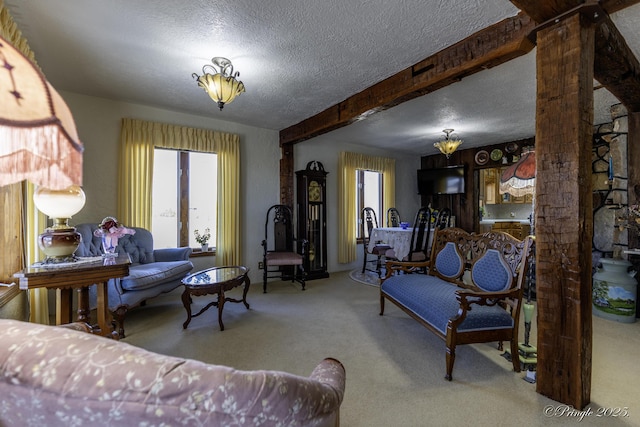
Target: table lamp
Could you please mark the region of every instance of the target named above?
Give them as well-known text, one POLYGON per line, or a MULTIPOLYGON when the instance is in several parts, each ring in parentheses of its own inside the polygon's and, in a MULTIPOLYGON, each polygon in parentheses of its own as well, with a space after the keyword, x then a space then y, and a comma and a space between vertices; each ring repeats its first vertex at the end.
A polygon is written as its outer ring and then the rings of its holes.
POLYGON ((47 257, 44 262, 49 263, 70 262, 76 260, 73 255, 81 241, 81 236, 76 229, 68 224, 68 220, 82 209, 85 203, 85 194, 80 186, 74 185, 62 190, 54 190, 43 187, 37 187, 33 197, 34 203, 39 210, 53 219, 54 224, 38 236, 38 244, 40 248, 47 257))

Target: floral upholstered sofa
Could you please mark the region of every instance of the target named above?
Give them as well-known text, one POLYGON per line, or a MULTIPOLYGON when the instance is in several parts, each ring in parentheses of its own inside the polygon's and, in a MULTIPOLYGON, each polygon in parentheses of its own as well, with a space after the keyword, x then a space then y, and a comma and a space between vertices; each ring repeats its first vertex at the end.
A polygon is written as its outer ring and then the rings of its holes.
POLYGON ((78 425, 117 426, 339 426, 339 410, 345 390, 345 372, 341 363, 328 357, 318 364, 308 378, 278 371, 241 371, 228 367, 157 354, 125 343, 62 327, 48 326, 0 318, 0 421, 0 426, 40 425, 49 427, 78 425))
MULTIPOLYGON (((154 249, 152 233, 143 228, 131 227, 135 234, 120 237, 115 251, 128 253, 132 262, 128 276, 122 279, 111 279, 108 283, 108 299, 109 309, 112 313, 117 325, 120 337, 124 337, 124 319, 127 311, 145 302, 149 299, 164 293, 169 292, 181 285, 181 281, 193 268, 193 264, 188 260, 192 250, 187 247, 176 248, 154 249)), ((79 257, 87 257, 100 255, 104 252, 101 245, 102 239, 94 234, 99 224, 84 223, 76 226, 77 231, 82 235, 82 241, 75 253, 79 257)), ((90 289, 92 296, 92 308, 95 308, 95 286, 90 289)))

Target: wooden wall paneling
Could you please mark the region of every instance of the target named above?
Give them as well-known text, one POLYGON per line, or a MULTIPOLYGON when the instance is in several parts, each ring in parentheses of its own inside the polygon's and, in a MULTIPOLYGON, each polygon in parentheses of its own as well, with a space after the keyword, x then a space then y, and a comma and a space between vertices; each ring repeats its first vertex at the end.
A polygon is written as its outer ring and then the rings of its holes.
POLYGON ((593 104, 594 27, 585 21, 582 15, 577 13, 537 33, 537 55, 536 156, 537 160, 536 227, 536 266, 538 342, 537 391, 545 396, 579 409, 583 408, 590 402, 591 380, 592 328, 591 307, 591 242, 593 234, 591 167, 593 104))
MULTIPOLYGON (((0 187, 0 197, 2 201, 0 204, 0 217, 2 220, 0 227, 0 282, 9 284, 15 281, 13 274, 24 268, 24 260, 23 256, 24 252, 22 218, 22 184, 13 184, 0 187)), ((0 288, 0 306, 7 303, 20 292, 17 286, 9 288, 0 288)))

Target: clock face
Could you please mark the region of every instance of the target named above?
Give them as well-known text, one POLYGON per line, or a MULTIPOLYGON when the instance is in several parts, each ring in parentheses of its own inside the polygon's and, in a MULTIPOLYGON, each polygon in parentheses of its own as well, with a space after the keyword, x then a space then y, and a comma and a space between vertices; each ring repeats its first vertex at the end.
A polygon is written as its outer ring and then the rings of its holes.
POLYGON ((322 201, 321 200, 321 187, 319 183, 315 181, 311 181, 308 188, 308 195, 309 201, 316 202, 322 201))

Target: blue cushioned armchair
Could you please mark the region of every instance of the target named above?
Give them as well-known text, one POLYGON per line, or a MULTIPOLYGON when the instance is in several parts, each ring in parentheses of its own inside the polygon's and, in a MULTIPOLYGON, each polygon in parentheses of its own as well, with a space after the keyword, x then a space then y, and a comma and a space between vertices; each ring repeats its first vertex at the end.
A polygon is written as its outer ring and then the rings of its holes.
MULTIPOLYGON (((125 252, 129 254, 132 262, 129 275, 122 279, 111 279, 108 284, 108 294, 109 308, 117 324, 120 337, 124 337, 124 318, 128 310, 143 304, 149 299, 172 290, 181 285, 181 281, 193 268, 193 264, 188 260, 192 249, 187 247, 179 248, 153 249, 153 235, 145 228, 129 227, 135 230, 135 234, 122 236, 118 242, 117 253, 125 252)), ((82 235, 82 241, 75 254, 81 257, 97 256, 102 254, 101 238, 93 235, 99 224, 78 224, 75 229, 82 235)), ((92 309, 95 305, 95 287, 90 288, 92 309)))

